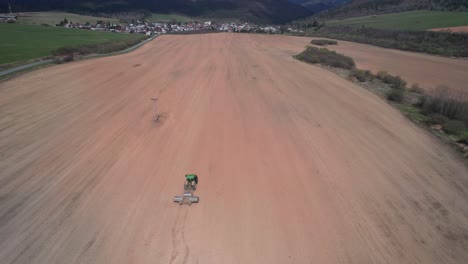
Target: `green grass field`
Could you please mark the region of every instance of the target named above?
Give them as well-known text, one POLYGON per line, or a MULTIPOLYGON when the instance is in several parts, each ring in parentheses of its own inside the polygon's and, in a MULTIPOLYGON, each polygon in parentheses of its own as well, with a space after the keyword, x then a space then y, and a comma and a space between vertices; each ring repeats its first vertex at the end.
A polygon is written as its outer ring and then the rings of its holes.
POLYGON ((168 14, 154 13, 149 17, 148 16, 147 20, 157 22, 167 22, 171 21, 184 22, 189 22, 195 20, 195 19, 184 15, 174 14, 168 14))
POLYGON ((55 25, 66 19, 70 22, 83 24, 87 22, 94 24, 98 20, 102 20, 105 22, 109 21, 111 23, 119 23, 119 19, 114 19, 102 17, 87 16, 64 12, 27 12, 21 14, 18 19, 18 23, 25 24, 42 25, 40 24, 55 25))
POLYGON ((436 11, 431 11, 422 10, 418 11, 415 11, 378 15, 359 17, 340 20, 325 21, 327 26, 343 25, 358 26, 364 26, 385 29, 396 29, 419 30, 423 30, 435 28, 462 26, 468 26, 468 12, 458 12, 436 11))
POLYGON ((141 35, 119 33, 99 32, 95 31, 63 28, 42 26, 0 23, 0 32, 2 32, 2 36, 0 39, 0 64, 24 62, 36 58, 50 56, 52 51, 62 47, 69 46, 74 47, 87 44, 98 44, 113 41, 127 40, 137 38, 145 38, 141 35))

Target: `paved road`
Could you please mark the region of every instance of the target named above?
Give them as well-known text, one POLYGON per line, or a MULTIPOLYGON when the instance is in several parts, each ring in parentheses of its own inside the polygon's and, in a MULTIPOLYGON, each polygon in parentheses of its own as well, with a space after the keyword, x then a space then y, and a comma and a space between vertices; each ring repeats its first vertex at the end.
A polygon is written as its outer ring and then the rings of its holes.
POLYGON ((36 62, 28 64, 27 64, 13 68, 1 71, 0 72, 0 77, 3 76, 17 72, 30 68, 46 64, 52 62, 52 60, 45 60, 36 62))

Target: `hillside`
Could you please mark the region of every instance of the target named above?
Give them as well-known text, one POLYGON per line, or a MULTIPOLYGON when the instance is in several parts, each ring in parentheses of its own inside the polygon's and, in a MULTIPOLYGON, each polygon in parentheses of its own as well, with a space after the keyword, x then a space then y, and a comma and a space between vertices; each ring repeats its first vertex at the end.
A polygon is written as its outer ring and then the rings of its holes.
POLYGON ((428 10, 451 11, 468 11, 468 1, 464 0, 353 0, 350 2, 320 14, 320 17, 325 18, 346 18, 378 14, 400 12, 416 10, 428 10))
MULTIPOLYGON (((312 15, 311 11, 300 5, 284 0, 199 0, 197 1, 187 0, 100 0, 28 0, 18 0, 11 4, 15 12, 50 10, 55 10, 59 9, 77 12, 96 13, 101 13, 124 12, 134 10, 146 10, 161 13, 179 13, 191 16, 212 17, 229 17, 261 23, 283 23, 295 19, 312 15)), ((7 11, 7 4, 8 0, 0 0, 0 11, 7 11)))
POLYGON ((415 10, 417 11, 412 11, 397 13, 356 17, 345 19, 330 20, 326 22, 326 26, 347 26, 362 27, 362 26, 382 29, 419 30, 424 30, 436 28, 454 27, 461 26, 468 26, 468 12, 431 11, 429 10, 415 10))
POLYGON ((120 20, 106 17, 101 17, 81 15, 71 13, 63 12, 26 12, 21 14, 18 19, 18 23, 22 24, 41 25, 45 24, 48 25, 54 25, 59 24, 62 20, 66 19, 74 23, 79 23, 84 24, 87 22, 96 22, 97 20, 101 20, 112 23, 119 23, 120 20))
POLYGON ((351 0, 290 0, 290 2, 295 3, 301 5, 315 13, 318 13, 338 6, 350 1, 351 0))

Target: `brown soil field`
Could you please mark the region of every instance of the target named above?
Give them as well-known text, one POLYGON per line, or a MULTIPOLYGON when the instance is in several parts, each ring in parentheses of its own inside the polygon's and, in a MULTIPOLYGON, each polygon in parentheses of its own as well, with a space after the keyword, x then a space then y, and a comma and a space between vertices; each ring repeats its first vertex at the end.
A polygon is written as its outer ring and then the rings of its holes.
POLYGON ((438 28, 430 29, 430 31, 448 31, 456 33, 468 33, 468 26, 456 26, 458 27, 454 27, 438 28))
POLYGON ((338 45, 330 45, 325 48, 330 49, 351 57, 355 60, 356 64, 359 69, 369 70, 375 73, 379 71, 386 71, 394 75, 398 75, 408 82, 409 86, 415 83, 419 84, 424 89, 429 91, 440 85, 444 85, 460 91, 468 92, 468 59, 462 59, 450 58, 420 53, 403 51, 392 49, 387 49, 371 45, 357 43, 338 40, 338 45))
POLYGON ((324 69, 295 60, 291 56, 301 51, 311 39, 279 36, 236 34, 209 34, 205 35, 163 36, 128 54, 55 66, 35 71, 0 84, 0 263, 293 263, 466 263, 468 254, 468 168, 454 152, 420 127, 416 126, 378 96, 324 69), (172 197, 182 193, 185 172, 199 174, 199 204, 180 206, 172 202, 172 197), (161 117, 158 123, 154 122, 153 97, 159 98, 157 110, 161 117))

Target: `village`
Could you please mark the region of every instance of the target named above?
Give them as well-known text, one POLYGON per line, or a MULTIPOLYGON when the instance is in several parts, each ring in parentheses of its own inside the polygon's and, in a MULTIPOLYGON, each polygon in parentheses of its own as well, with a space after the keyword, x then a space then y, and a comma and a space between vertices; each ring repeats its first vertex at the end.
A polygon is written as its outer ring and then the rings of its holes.
POLYGON ((103 21, 97 21, 96 24, 87 23, 83 24, 70 22, 65 20, 55 26, 70 28, 87 29, 97 31, 104 31, 121 33, 144 34, 148 36, 159 34, 176 33, 229 32, 256 33, 262 33, 277 34, 287 32, 299 32, 301 31, 288 27, 274 25, 262 26, 241 22, 230 22, 218 23, 210 21, 200 22, 196 21, 192 22, 178 22, 174 21, 170 22, 152 22, 136 20, 129 23, 116 24, 103 21))
MULTIPOLYGON (((49 26, 80 29, 86 30, 101 31, 120 33, 143 34, 148 36, 171 33, 189 33, 222 32, 262 33, 275 34, 283 33, 287 32, 292 33, 302 32, 294 28, 277 25, 272 25, 262 26, 244 22, 222 22, 206 21, 180 22, 176 21, 166 22, 151 22, 143 20, 133 20, 129 22, 113 23, 102 20, 98 20, 94 23, 91 22, 81 23, 70 21, 65 17, 64 20, 54 25, 49 26)), ((7 23, 17 23, 22 14, 0 14, 0 22, 7 23)))

